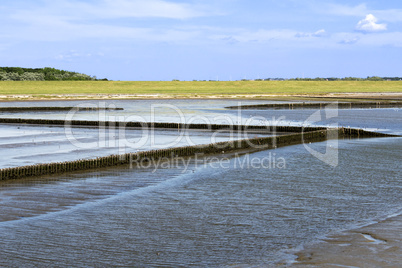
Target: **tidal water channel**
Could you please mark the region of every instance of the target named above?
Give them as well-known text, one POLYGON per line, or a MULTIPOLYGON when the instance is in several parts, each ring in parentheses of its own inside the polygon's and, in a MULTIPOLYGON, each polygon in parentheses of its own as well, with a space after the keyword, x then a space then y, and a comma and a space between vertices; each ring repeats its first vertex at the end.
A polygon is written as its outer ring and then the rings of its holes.
MULTIPOLYGON (((401 168, 402 138, 383 138, 340 140, 329 147, 327 142, 291 146, 243 155, 222 156, 204 161, 191 160, 173 166, 121 167, 43 177, 0 182, 0 267, 89 267, 269 267, 281 262, 291 262, 297 250, 327 235, 369 224, 402 213, 402 193, 401 168), (332 167, 311 154, 311 150, 323 153, 329 150, 337 150, 338 164, 332 167)), ((116 120, 128 120, 166 122, 178 122, 245 123, 262 124, 277 122, 281 125, 314 125, 347 126, 402 135, 402 109, 364 109, 328 111, 306 110, 224 110, 226 106, 237 105, 238 101, 214 100, 129 101, 125 101, 89 102, 94 105, 123 107, 124 111, 111 111, 101 115, 116 120)), ((0 168, 53 161, 64 161, 115 154, 122 150, 147 150, 160 146, 186 146, 190 141, 199 144, 210 143, 213 132, 186 132, 182 140, 173 145, 178 133, 174 130, 155 131, 154 144, 149 140, 138 148, 113 146, 95 146, 102 135, 110 143, 111 133, 100 134, 99 129, 73 128, 71 140, 63 127, 1 124, 0 129, 0 168), (83 144, 91 144, 93 148, 84 148, 83 144)), ((1 113, 0 117, 12 117, 66 119, 66 112, 52 112, 40 113, 1 113)), ((17 106, 62 106, 89 105, 82 101, 11 103, 17 106)), ((77 120, 99 120, 99 112, 79 112, 68 115, 77 120)), ((135 144, 145 136, 141 130, 128 130, 125 138, 135 144)), ((220 141, 239 138, 228 133, 220 133, 212 137, 220 141)), ((242 101, 248 104, 270 102, 242 101)))

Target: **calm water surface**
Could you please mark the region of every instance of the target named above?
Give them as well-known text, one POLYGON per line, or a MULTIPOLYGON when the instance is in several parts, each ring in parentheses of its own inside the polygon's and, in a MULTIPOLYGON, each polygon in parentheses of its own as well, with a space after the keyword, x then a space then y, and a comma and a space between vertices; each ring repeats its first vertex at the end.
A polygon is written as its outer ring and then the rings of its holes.
MULTIPOLYGON (((104 101, 56 101, 0 103, 0 107, 9 106, 23 107, 40 106, 63 106, 72 107, 76 106, 111 107, 125 108, 121 111, 93 112, 79 112, 73 113, 66 118, 78 120, 98 120, 125 121, 142 121, 196 123, 231 124, 260 124, 297 125, 333 125, 358 128, 389 133, 396 133, 402 135, 402 109, 398 108, 392 109, 342 109, 336 112, 336 117, 331 113, 332 118, 328 118, 321 110, 321 119, 316 122, 311 122, 310 116, 314 114, 317 110, 228 110, 223 108, 229 106, 274 103, 273 101, 249 100, 147 100, 106 100, 104 101)), ((68 113, 64 112, 16 113, 2 112, 0 117, 28 118, 65 119, 68 113)))
MULTIPOLYGON (((110 266, 133 267, 260 267, 273 266, 278 261, 294 259, 292 253, 304 244, 312 242, 330 233, 371 223, 402 212, 402 187, 400 166, 402 149, 402 138, 380 138, 382 139, 339 140, 339 165, 335 167, 329 166, 308 153, 303 145, 292 146, 230 158, 221 167, 216 163, 191 162, 188 167, 131 169, 126 167, 52 177, 4 182, 0 182, 0 267, 27 267, 48 266, 65 267, 110 266), (249 164, 263 162, 263 166, 249 164)), ((347 123, 353 126, 360 124, 386 129, 393 134, 401 131, 401 116, 398 110, 382 109, 374 111, 353 110, 340 112, 342 124, 347 123)), ((287 121, 300 123, 315 111, 285 111, 287 121)), ((273 116, 283 115, 283 111, 249 111, 242 117, 247 119, 250 115, 273 116)), ((326 152, 327 142, 307 145, 319 152, 326 152)), ((202 113, 222 114, 222 111, 202 107, 202 113)), ((34 131, 44 131, 40 128, 34 131)))
POLYGON ((207 144, 231 140, 270 136, 273 134, 265 133, 240 133, 200 131, 164 130, 156 130, 146 129, 142 130, 134 129, 104 129, 75 127, 68 131, 63 127, 55 126, 45 126, 6 124, 0 124, 0 168, 30 165, 42 163, 71 161, 81 159, 92 159, 97 157, 142 151, 203 144, 207 144))

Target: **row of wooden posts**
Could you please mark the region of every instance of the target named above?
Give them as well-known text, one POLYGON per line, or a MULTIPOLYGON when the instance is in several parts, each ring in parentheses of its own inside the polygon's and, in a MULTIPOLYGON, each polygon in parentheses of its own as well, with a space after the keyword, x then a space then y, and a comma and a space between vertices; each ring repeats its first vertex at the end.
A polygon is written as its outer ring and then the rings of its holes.
POLYGON ((132 122, 104 121, 82 120, 72 120, 50 119, 36 119, 14 118, 0 118, 0 123, 13 124, 31 124, 48 125, 71 126, 109 127, 127 127, 138 128, 183 129, 212 130, 221 130, 238 131, 257 130, 275 132, 297 133, 321 130, 327 129, 323 127, 310 127, 288 126, 277 126, 264 124, 256 125, 240 125, 218 124, 196 124, 198 123, 191 124, 177 123, 155 122, 132 122))
POLYGON ((287 109, 321 109, 332 106, 338 108, 342 109, 363 108, 393 108, 402 107, 402 102, 392 101, 394 102, 386 101, 369 101, 365 102, 352 102, 320 103, 304 102, 286 103, 264 104, 250 105, 230 106, 225 108, 230 109, 287 109))
POLYGON ((35 107, 0 107, 0 112, 26 112, 33 111, 31 112, 44 111, 95 111, 99 111, 104 110, 108 111, 121 110, 125 110, 122 108, 115 108, 103 107, 105 108, 99 107, 50 107, 46 106, 46 107, 42 106, 39 106, 35 107))
POLYGON ((215 154, 228 153, 233 151, 245 149, 256 150, 261 150, 272 149, 285 146, 306 143, 323 141, 333 138, 342 138, 389 137, 393 135, 365 131, 360 129, 341 128, 337 129, 323 129, 307 132, 300 131, 297 133, 285 135, 232 141, 221 142, 212 144, 181 147, 131 153, 120 155, 114 155, 96 158, 97 159, 84 159, 73 161, 41 164, 26 166, 0 169, 0 180, 7 180, 38 176, 57 174, 76 171, 82 171, 115 166, 129 164, 134 159, 137 161, 147 161, 156 160, 162 158, 168 158, 172 156, 179 157, 190 157, 199 154, 215 154))

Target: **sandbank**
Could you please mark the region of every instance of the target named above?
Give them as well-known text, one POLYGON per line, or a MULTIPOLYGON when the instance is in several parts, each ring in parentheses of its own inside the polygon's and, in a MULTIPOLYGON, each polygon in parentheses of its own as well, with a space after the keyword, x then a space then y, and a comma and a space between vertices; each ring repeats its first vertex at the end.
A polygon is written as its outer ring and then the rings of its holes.
POLYGON ((338 234, 331 235, 322 241, 313 245, 307 246, 301 251, 296 254, 298 256, 296 262, 288 267, 401 267, 402 261, 402 215, 398 215, 371 225, 352 230, 342 232, 338 234))

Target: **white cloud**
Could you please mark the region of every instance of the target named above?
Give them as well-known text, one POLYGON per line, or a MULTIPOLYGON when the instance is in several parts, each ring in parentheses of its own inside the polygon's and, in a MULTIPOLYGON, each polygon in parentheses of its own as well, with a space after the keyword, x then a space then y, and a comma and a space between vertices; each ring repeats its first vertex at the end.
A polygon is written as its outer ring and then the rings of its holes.
POLYGON ((320 29, 322 30, 319 30, 312 34, 313 37, 321 37, 326 36, 327 33, 326 32, 324 29, 320 29))
MULTIPOLYGON (((260 30, 256 31, 238 31, 231 36, 229 37, 240 42, 266 42, 278 40, 287 40, 294 39, 294 38, 297 33, 297 32, 290 30, 260 30)), ((220 39, 224 38, 229 36, 222 36, 218 39, 220 39)))
POLYGON ((203 16, 209 16, 214 14, 213 12, 204 7, 182 3, 176 3, 163 0, 149 0, 145 1, 139 0, 104 0, 93 3, 89 3, 75 0, 65 0, 55 1, 45 0, 43 5, 37 4, 28 8, 10 9, 7 15, 7 10, 0 15, 6 14, 7 17, 14 22, 12 25, 24 23, 32 27, 36 27, 39 29, 44 26, 53 27, 60 27, 61 31, 68 26, 81 25, 86 26, 100 24, 99 20, 109 25, 117 25, 116 20, 126 18, 159 18, 183 20, 203 16))
POLYGON ((28 15, 28 18, 37 15, 48 15, 58 16, 64 19, 75 20, 111 19, 126 18, 158 18, 181 19, 187 19, 202 16, 211 15, 212 12, 204 7, 183 3, 177 3, 165 0, 103 0, 92 3, 74 0, 65 0, 55 1, 45 0, 45 4, 37 6, 31 9, 26 9, 21 12, 16 14, 28 15))
POLYGON ((61 53, 54 57, 54 59, 64 61, 74 61, 75 59, 84 58, 99 57, 103 57, 104 55, 104 54, 100 52, 99 53, 85 52, 87 53, 77 51, 75 50, 70 50, 70 51, 63 53, 61 53))
POLYGON ((298 33, 294 36, 300 38, 319 37, 323 37, 327 35, 326 31, 324 29, 320 29, 322 30, 319 30, 313 33, 303 32, 298 33))
MULTIPOLYGON (((210 13, 206 12, 207 8, 193 5, 179 3, 172 0, 150 0, 146 1, 132 0, 104 0, 87 2, 74 0, 62 0, 58 1, 42 0, 47 4, 40 6, 36 4, 30 8, 8 9, 8 15, 0 17, 0 22, 9 26, 4 28, 0 36, 3 40, 10 40, 15 43, 23 43, 31 41, 58 42, 63 41, 78 42, 94 42, 115 44, 122 43, 166 42, 170 43, 215 45, 224 43, 235 44, 249 43, 266 45, 272 47, 308 47, 321 48, 333 46, 339 47, 343 44, 370 45, 369 42, 379 43, 372 39, 368 39, 369 36, 376 36, 387 28, 387 24, 379 24, 373 15, 368 15, 356 28, 360 32, 353 32, 346 36, 341 36, 334 32, 328 33, 323 29, 313 32, 301 32, 290 29, 252 29, 210 26, 199 25, 195 23, 181 23, 183 19, 199 16, 217 15, 209 5, 210 13), (155 17, 168 18, 168 20, 154 20, 155 17), (140 20, 129 18, 137 18, 142 16, 140 20), (144 17, 152 18, 146 21, 144 17), (373 32, 369 35, 363 33, 373 32)), ((367 7, 363 4, 350 9, 338 7, 337 12, 350 15, 355 15, 367 11, 367 7)), ((75 57, 82 57, 88 55, 77 55, 73 52, 59 54, 57 59, 68 60, 75 57)), ((387 44, 400 46, 399 40, 392 40, 392 34, 387 37, 387 44)), ((363 13, 362 17, 369 13, 363 13)))
POLYGON ((351 38, 347 38, 340 41, 337 43, 342 44, 349 45, 357 43, 360 39, 359 37, 353 37, 351 38))
POLYGON ((261 45, 273 48, 289 48, 287 47, 298 48, 306 47, 313 48, 319 48, 332 46, 337 44, 332 40, 330 35, 324 29, 313 32, 299 32, 289 29, 282 29, 270 30, 262 29, 255 31, 243 29, 226 29, 220 33, 212 34, 210 35, 210 39, 214 42, 223 42, 234 45, 242 46, 243 44, 256 45, 261 45))
POLYGON ((349 33, 345 32, 343 33, 336 33, 331 36, 332 40, 338 44, 343 45, 352 45, 362 47, 385 47, 383 46, 392 47, 402 47, 402 32, 378 32, 370 34, 360 33, 349 33))
POLYGON ((379 24, 377 23, 378 19, 373 15, 371 14, 367 14, 364 20, 359 21, 357 25, 356 26, 356 30, 363 32, 376 32, 383 31, 387 30, 387 24, 379 24))
POLYGON ((154 20, 146 28, 136 25, 137 20, 128 20, 138 18, 159 18, 172 20, 180 20, 203 16, 210 16, 216 14, 205 6, 193 5, 165 0, 107 0, 87 2, 74 0, 63 0, 57 1, 45 0, 40 4, 31 4, 30 8, 8 9, 0 16, 0 23, 6 23, 10 26, 5 28, 0 35, 3 39, 23 41, 61 41, 85 38, 120 38, 124 40, 131 39, 158 41, 180 41, 190 39, 198 34, 196 30, 177 30, 167 22, 165 27, 158 22, 158 27, 154 27, 154 20), (122 18, 127 19, 122 23, 118 20, 122 18))
POLYGON ((365 16, 368 14, 376 14, 377 18, 378 18, 384 21, 391 22, 402 22, 402 9, 370 9, 366 4, 362 4, 354 6, 339 4, 335 4, 321 3, 311 8, 315 10, 320 14, 329 14, 339 16, 349 16, 360 17, 365 16))
POLYGON ((222 40, 228 43, 229 44, 234 44, 239 43, 239 40, 238 40, 232 36, 224 36, 226 37, 221 37, 221 41, 222 40))

